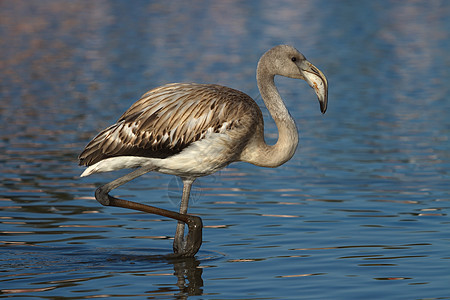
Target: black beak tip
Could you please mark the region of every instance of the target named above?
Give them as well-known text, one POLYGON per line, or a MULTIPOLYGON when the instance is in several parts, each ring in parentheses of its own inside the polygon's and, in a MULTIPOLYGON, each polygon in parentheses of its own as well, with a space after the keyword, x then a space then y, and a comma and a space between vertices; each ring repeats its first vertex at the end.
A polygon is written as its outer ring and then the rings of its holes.
POLYGON ((320 109, 322 114, 325 114, 327 109, 327 105, 325 103, 321 102, 320 103, 320 109))

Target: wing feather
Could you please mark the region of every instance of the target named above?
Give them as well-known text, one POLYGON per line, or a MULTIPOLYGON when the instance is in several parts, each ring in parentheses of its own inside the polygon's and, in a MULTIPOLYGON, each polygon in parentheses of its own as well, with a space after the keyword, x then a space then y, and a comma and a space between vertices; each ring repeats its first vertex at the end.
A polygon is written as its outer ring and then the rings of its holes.
POLYGON ((116 123, 105 129, 90 141, 78 158, 81 165, 90 166, 106 158, 118 156, 140 156, 158 158, 165 158, 180 152, 192 143, 205 137, 208 132, 225 132, 233 129, 241 123, 240 118, 262 118, 261 113, 255 102, 247 95, 239 91, 218 85, 198 84, 170 84, 148 91, 123 114, 116 123))

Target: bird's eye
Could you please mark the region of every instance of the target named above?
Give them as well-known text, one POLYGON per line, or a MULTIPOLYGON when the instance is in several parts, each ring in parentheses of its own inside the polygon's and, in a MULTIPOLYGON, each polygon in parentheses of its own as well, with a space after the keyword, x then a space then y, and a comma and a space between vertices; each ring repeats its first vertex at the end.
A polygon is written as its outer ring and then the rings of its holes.
POLYGON ((297 58, 296 57, 292 57, 291 60, 291 61, 296 62, 297 60, 297 58))

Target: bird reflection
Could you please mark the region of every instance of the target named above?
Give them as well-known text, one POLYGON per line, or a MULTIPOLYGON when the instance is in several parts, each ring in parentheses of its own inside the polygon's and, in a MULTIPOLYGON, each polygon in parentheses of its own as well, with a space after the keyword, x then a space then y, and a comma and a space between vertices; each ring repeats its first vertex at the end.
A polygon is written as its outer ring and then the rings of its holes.
POLYGON ((199 267, 200 263, 195 257, 187 257, 182 259, 176 258, 172 260, 174 270, 174 274, 177 278, 177 286, 180 292, 179 296, 186 296, 202 295, 203 291, 202 268, 199 267))

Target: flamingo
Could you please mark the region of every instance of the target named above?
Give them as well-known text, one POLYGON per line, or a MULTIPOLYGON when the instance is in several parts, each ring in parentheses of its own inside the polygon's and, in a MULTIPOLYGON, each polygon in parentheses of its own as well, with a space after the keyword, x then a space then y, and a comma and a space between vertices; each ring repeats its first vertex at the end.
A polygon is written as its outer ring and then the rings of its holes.
POLYGON ((275 75, 304 80, 315 90, 322 114, 326 112, 328 99, 328 83, 323 73, 313 65, 294 47, 286 45, 277 45, 263 54, 257 65, 257 83, 262 99, 275 122, 278 129, 278 141, 273 145, 266 144, 264 137, 264 124, 261 110, 253 99, 243 92, 217 84, 174 83, 155 88, 147 92, 122 115, 116 123, 103 130, 90 141, 79 156, 79 164, 88 168, 79 176, 83 177, 97 173, 132 168, 137 169, 126 175, 99 187, 95 193, 96 200, 106 206, 117 206, 156 214, 178 220, 173 245, 173 253, 178 256, 195 256, 202 244, 202 221, 200 217, 187 214, 190 190, 196 178, 212 174, 233 162, 240 161, 247 162, 257 166, 273 168, 285 164, 294 154, 298 144, 298 130, 275 85, 274 80, 275 75), (109 194, 112 190, 142 175, 152 171, 179 176, 183 183, 183 190, 179 212, 172 211, 114 197, 109 194), (188 227, 188 232, 185 236, 185 223, 188 227))

